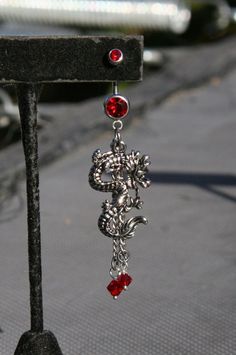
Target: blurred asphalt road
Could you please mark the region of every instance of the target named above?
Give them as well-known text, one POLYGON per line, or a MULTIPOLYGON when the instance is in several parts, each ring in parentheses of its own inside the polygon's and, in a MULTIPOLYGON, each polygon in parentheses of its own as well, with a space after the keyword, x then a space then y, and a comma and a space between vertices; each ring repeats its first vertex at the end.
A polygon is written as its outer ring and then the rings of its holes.
MULTIPOLYGON (((106 133, 41 171, 42 244, 43 252, 43 275, 45 314, 45 328, 55 332, 64 355, 231 355, 236 353, 236 157, 236 105, 235 101, 236 71, 231 71, 222 79, 216 77, 199 88, 176 93, 160 106, 154 106, 142 113, 142 120, 136 117, 130 127, 124 130, 123 136, 130 150, 134 148, 150 155, 152 162, 150 174, 153 182, 149 189, 141 191, 144 202, 143 214, 149 218, 149 226, 139 226, 136 236, 127 244, 131 253, 130 272, 134 280, 127 293, 123 293, 117 301, 112 300, 106 289, 112 249, 111 240, 101 235, 97 229, 97 220, 101 211, 100 205, 109 195, 91 190, 86 179, 91 165, 91 154, 97 148, 108 149, 113 133, 106 133)), ((0 263, 1 276, 0 291, 0 355, 12 355, 21 334, 29 328, 26 228, 25 192, 23 182, 16 193, 2 212, 0 228, 1 234, 0 263)))

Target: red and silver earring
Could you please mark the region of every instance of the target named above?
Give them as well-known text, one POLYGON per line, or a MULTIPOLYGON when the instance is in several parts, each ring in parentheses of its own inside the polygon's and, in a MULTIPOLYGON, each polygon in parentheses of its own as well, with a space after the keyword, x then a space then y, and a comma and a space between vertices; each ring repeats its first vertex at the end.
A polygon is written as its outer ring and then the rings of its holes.
POLYGON ((132 281, 131 277, 128 273, 129 252, 127 250, 127 240, 133 237, 138 223, 147 224, 147 219, 143 216, 137 216, 127 219, 126 214, 134 208, 140 209, 143 203, 140 198, 139 193, 139 187, 146 188, 150 186, 150 181, 146 177, 150 163, 148 155, 141 155, 140 152, 132 150, 129 154, 126 151, 126 146, 121 137, 121 131, 123 127, 123 120, 127 115, 129 111, 129 101, 118 93, 118 87, 117 83, 113 83, 113 94, 106 99, 104 103, 104 107, 106 115, 113 120, 114 137, 110 146, 112 150, 102 153, 99 149, 94 152, 92 159, 93 165, 89 174, 89 182, 91 187, 96 190, 104 192, 110 192, 112 196, 111 200, 105 200, 102 206, 102 212, 98 220, 98 226, 101 232, 106 236, 112 239, 113 243, 113 253, 111 263, 110 274, 112 280, 107 287, 112 296, 116 299, 120 293, 128 287, 132 281), (111 177, 110 181, 103 180, 103 174, 110 174, 111 177))

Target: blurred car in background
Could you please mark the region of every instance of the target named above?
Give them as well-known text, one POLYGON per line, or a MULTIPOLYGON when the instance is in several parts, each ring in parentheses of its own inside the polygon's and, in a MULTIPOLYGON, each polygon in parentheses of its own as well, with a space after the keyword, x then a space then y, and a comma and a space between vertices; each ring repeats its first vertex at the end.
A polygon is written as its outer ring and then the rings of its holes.
POLYGON ((67 27, 87 32, 102 29, 108 31, 120 31, 124 33, 135 32, 168 32, 179 35, 184 34, 189 28, 191 24, 191 20, 199 20, 199 27, 200 33, 204 22, 210 24, 217 31, 225 29, 236 20, 236 13, 233 0, 149 0, 145 1, 141 0, 102 0, 92 1, 70 0, 41 0, 37 2, 32 0, 0 0, 0 20, 2 23, 35 24, 60 26, 67 27))
POLYGON ((10 21, 38 23, 57 24, 69 26, 87 27, 116 28, 143 30, 167 30, 176 33, 183 33, 188 26, 191 17, 190 8, 184 0, 162 0, 142 1, 138 0, 128 1, 124 0, 92 1, 66 0, 41 0, 37 2, 30 0, 0 0, 0 19, 10 21))

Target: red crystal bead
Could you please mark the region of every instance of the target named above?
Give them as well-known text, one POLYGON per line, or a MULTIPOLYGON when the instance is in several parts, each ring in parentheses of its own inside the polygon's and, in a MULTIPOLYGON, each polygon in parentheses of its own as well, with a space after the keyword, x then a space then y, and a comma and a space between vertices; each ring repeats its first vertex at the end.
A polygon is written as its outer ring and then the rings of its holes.
POLYGON ((132 281, 132 277, 126 273, 125 274, 121 274, 118 278, 117 281, 121 283, 119 284, 121 284, 123 288, 126 287, 128 287, 132 281))
POLYGON ((113 297, 116 297, 122 292, 123 288, 122 284, 117 280, 112 280, 107 287, 108 291, 110 292, 113 297))
POLYGON ((108 55, 110 63, 115 65, 118 64, 123 61, 123 54, 121 50, 119 49, 112 49, 109 53, 108 55))
POLYGON ((115 119, 119 119, 123 118, 128 114, 129 108, 129 104, 127 99, 119 95, 113 95, 106 100, 104 105, 105 109, 105 113, 106 113, 108 117, 115 119))

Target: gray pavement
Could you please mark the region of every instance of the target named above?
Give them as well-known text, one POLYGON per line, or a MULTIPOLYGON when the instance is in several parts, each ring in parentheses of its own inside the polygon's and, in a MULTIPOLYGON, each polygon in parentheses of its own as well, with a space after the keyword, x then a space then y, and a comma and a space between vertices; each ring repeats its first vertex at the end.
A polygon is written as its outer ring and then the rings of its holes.
MULTIPOLYGON (((124 131, 123 135, 129 149, 135 148, 151 156, 152 164, 150 173, 153 183, 149 189, 141 191, 145 201, 143 213, 149 217, 150 225, 138 227, 136 237, 127 244, 131 252, 130 273, 134 280, 127 293, 123 293, 117 301, 112 300, 106 289, 112 248, 111 241, 98 233, 97 224, 101 202, 110 195, 92 191, 87 182, 87 175, 91 165, 91 154, 97 148, 108 149, 112 133, 107 133, 41 171, 41 192, 44 302, 45 308, 45 328, 53 330, 65 355, 232 355, 236 353, 236 261, 235 217, 236 197, 236 165, 235 161, 236 141, 235 93, 236 81, 236 70, 222 79, 216 77, 203 86, 195 89, 176 93, 160 106, 153 105, 133 121, 132 125, 124 131)), ((0 217, 1 244, 0 253, 1 282, 0 287, 0 312, 1 316, 0 355, 12 355, 20 336, 29 326, 27 259, 24 184, 20 184, 5 205, 0 217)))

